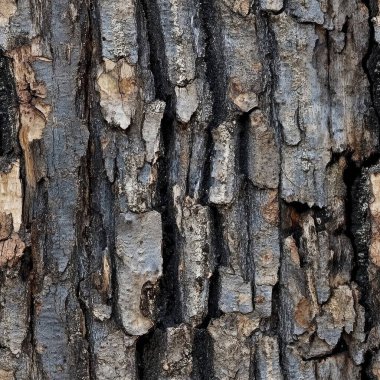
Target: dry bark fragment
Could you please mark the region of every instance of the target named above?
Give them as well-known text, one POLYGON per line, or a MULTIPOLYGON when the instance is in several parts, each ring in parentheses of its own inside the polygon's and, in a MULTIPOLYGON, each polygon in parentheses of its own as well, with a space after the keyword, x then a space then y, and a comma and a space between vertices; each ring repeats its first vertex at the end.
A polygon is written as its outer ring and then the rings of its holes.
POLYGON ((22 211, 22 186, 20 178, 20 164, 16 161, 11 167, 8 173, 0 173, 0 205, 1 211, 7 214, 12 214, 13 228, 17 233, 21 225, 22 211))
POLYGON ((143 296, 144 285, 149 283, 152 287, 157 282, 162 272, 161 242, 162 238, 161 217, 159 213, 153 211, 141 214, 121 214, 118 219, 116 248, 119 259, 117 263, 117 280, 119 284, 118 295, 118 308, 124 328, 130 335, 143 335, 154 325, 148 309, 148 314, 141 309, 141 299, 143 296))
POLYGON ((227 204, 231 203, 234 197, 236 188, 235 158, 236 150, 236 130, 234 125, 229 123, 230 124, 222 124, 213 130, 214 150, 212 164, 211 179, 212 183, 210 188, 210 192, 209 196, 210 202, 217 204, 227 204))
POLYGON ((219 308, 223 313, 239 312, 243 314, 249 313, 253 311, 252 298, 252 288, 250 282, 245 282, 241 276, 230 273, 226 270, 221 269, 219 272, 220 278, 220 285, 219 308))
POLYGON ((212 321, 208 328, 212 338, 214 361, 214 373, 215 379, 237 379, 242 380, 249 377, 250 369, 250 359, 252 348, 251 340, 249 337, 258 326, 259 321, 250 319, 250 318, 239 313, 227 314, 219 318, 212 321))
MULTIPOLYGON (((207 314, 208 307, 209 285, 213 269, 213 262, 210 249, 211 245, 210 224, 210 216, 208 208, 194 203, 191 198, 187 198, 182 205, 176 203, 177 223, 180 238, 179 249, 179 258, 178 271, 182 317, 185 322, 195 326, 201 323, 207 314)), ((175 192, 175 203, 179 201, 178 195, 175 192)))
POLYGON ((95 343, 96 366, 96 374, 100 379, 111 380, 118 378, 124 378, 132 380, 136 379, 135 366, 135 344, 136 338, 127 336, 120 330, 110 334, 95 343))
POLYGON ((0 1, 0 323, 0 377, 17 380, 114 378, 143 379, 259 379, 274 378, 305 379, 378 377, 379 297, 377 164, 379 127, 377 118, 379 86, 378 10, 375 4, 365 5, 356 0, 310 1, 261 0, 257 5, 247 0, 201 1, 197 0, 87 1, 0 1))

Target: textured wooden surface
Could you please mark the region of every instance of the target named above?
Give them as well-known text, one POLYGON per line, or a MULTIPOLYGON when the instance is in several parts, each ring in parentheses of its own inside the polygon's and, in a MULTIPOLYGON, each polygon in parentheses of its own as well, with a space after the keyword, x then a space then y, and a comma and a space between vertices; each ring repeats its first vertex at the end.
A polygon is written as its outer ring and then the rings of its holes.
POLYGON ((81 0, 0 0, 0 380, 169 380, 310 380, 380 379, 380 46, 380 14, 377 1, 341 0, 81 0))

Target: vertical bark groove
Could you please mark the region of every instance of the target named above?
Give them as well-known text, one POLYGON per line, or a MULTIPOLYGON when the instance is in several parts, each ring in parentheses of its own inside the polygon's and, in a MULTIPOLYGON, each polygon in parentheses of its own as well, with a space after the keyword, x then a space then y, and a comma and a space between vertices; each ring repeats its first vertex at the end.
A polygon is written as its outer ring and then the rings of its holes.
POLYGON ((379 70, 380 16, 377 1, 261 0, 142 0, 126 2, 122 0, 40 0, 10 0, 1 4, 0 25, 0 379, 176 380, 353 379, 380 379, 380 320, 377 312, 380 306, 380 231, 379 70))

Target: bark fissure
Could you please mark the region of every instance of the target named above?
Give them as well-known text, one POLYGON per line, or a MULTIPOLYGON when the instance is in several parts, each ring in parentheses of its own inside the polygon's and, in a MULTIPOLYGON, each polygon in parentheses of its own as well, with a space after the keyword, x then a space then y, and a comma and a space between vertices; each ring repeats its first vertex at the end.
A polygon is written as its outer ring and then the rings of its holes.
POLYGON ((284 0, 141 0, 127 3, 122 0, 41 1, 11 0, 1 4, 0 35, 0 378, 7 380, 68 379, 193 380, 336 379, 380 379, 380 318, 376 312, 380 306, 380 263, 379 64, 380 16, 376 1, 338 0, 332 2, 284 0))

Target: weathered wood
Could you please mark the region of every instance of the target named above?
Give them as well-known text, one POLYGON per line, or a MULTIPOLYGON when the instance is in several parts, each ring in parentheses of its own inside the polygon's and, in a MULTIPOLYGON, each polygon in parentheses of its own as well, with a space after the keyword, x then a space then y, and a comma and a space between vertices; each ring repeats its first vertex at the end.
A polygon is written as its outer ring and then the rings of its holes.
POLYGON ((264 0, 78 0, 0 0, 0 380, 85 379, 174 379, 256 380, 289 379, 380 379, 380 226, 380 153, 379 148, 380 78, 380 16, 377 1, 264 0))

